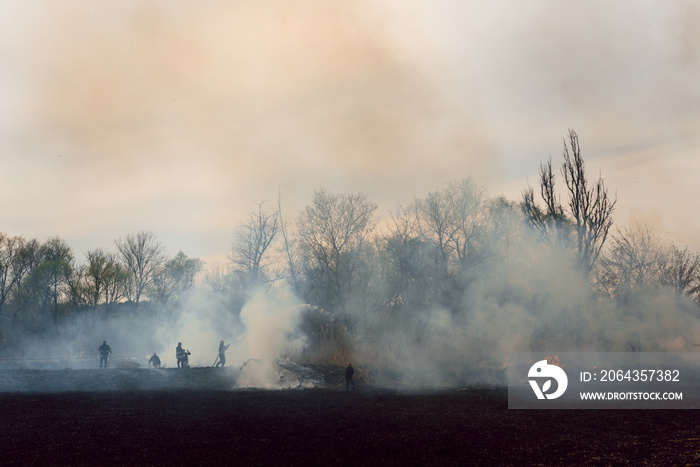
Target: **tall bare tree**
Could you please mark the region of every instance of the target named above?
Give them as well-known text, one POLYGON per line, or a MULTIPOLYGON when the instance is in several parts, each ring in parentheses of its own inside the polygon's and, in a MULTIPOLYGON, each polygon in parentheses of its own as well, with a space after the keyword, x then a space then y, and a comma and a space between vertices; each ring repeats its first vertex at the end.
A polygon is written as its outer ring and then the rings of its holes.
POLYGON ((280 226, 280 215, 279 210, 264 210, 265 201, 257 203, 257 210, 249 214, 248 222, 239 224, 236 230, 232 249, 229 258, 238 272, 242 274, 248 284, 256 285, 269 283, 275 279, 274 275, 267 261, 270 246, 276 237, 280 226))
POLYGON ((131 289, 129 292, 129 298, 138 306, 142 295, 145 289, 151 285, 159 269, 165 261, 164 248, 152 232, 142 232, 135 234, 129 235, 124 239, 120 239, 115 242, 117 248, 121 256, 125 266, 129 272, 133 281, 131 289))
POLYGON ((564 161, 561 170, 567 189, 568 200, 564 208, 555 193, 555 178, 550 160, 548 164, 540 165, 540 193, 545 205, 544 209, 538 206, 534 198, 534 190, 530 187, 524 191, 521 207, 529 224, 539 233, 541 237, 551 243, 565 248, 569 240, 569 228, 575 233, 575 249, 579 267, 584 274, 588 276, 599 257, 613 222, 612 215, 616 202, 609 195, 601 176, 591 187, 586 175, 578 135, 575 131, 570 129, 563 148, 564 161))
POLYGON ((585 173, 585 166, 581 154, 578 135, 574 130, 570 129, 568 134, 569 144, 565 140, 563 153, 565 160, 562 171, 569 194, 569 211, 575 221, 577 237, 577 247, 579 262, 586 274, 590 272, 599 257, 613 222, 612 215, 617 200, 610 199, 602 177, 598 178, 594 185, 590 186, 585 173))

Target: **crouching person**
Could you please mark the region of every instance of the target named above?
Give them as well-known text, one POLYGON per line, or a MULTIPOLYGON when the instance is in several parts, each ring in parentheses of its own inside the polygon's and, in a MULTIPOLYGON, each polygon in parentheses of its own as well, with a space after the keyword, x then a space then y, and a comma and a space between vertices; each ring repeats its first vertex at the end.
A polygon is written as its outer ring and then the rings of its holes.
POLYGON ((178 342, 178 346, 176 348, 176 352, 177 368, 185 368, 189 367, 189 360, 188 356, 191 355, 190 351, 183 348, 181 342, 178 342))
POLYGON ((151 363, 155 369, 156 369, 160 368, 161 364, 161 360, 160 359, 155 352, 154 353, 151 357, 148 363, 150 367, 151 363))

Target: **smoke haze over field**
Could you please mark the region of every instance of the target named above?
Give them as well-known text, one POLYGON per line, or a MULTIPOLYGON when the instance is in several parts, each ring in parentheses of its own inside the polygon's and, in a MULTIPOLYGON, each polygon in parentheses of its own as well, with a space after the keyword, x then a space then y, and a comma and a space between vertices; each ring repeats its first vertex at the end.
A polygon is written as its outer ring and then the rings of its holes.
MULTIPOLYGON (((351 330, 343 325, 341 339, 329 333, 338 318, 303 304, 284 286, 249 291, 240 313, 203 288, 198 289, 178 308, 158 313, 150 308, 135 313, 121 312, 106 320, 98 308, 75 313, 43 332, 16 335, 4 351, 14 361, 4 362, 2 367, 46 368, 49 363, 35 362, 36 357, 49 361, 52 369, 97 367, 99 343, 106 339, 113 351, 112 367, 137 361, 143 368, 152 352, 157 352, 166 368, 175 368, 175 347, 179 341, 191 352, 190 365, 197 367, 213 366, 220 338, 232 347, 226 352, 227 366, 235 372, 235 387, 283 388, 317 384, 300 376, 293 363, 310 363, 303 358, 325 358, 343 367, 348 359, 376 386, 418 389, 474 384, 505 384, 503 370, 509 366, 508 355, 514 352, 630 352, 690 352, 698 337, 697 303, 663 288, 638 284, 630 302, 599 299, 566 253, 547 249, 518 225, 508 234, 513 242, 505 270, 501 259, 490 257, 448 280, 469 283, 448 309, 435 303, 413 306, 407 293, 405 306, 397 305, 369 314, 362 302, 375 296, 388 296, 391 285, 375 276, 373 286, 348 297, 342 322, 353 323, 351 330), (326 355, 313 347, 320 334, 331 338, 332 354, 326 355)), ((166 383, 173 373, 158 378, 166 383)), ((490 245, 498 240, 494 238, 484 242, 490 245)))
POLYGON ((669 239, 698 250, 699 219, 694 215, 699 167, 700 44, 696 25, 700 10, 694 2, 632 1, 571 4, 551 1, 515 2, 307 2, 259 1, 194 3, 175 1, 97 3, 88 1, 36 2, 9 1, 0 5, 0 94, 5 104, 0 112, 0 159, 3 169, 1 231, 33 238, 62 237, 77 251, 112 245, 115 239, 140 230, 153 231, 173 255, 179 250, 200 259, 218 259, 229 249, 233 228, 259 200, 275 197, 280 187, 285 208, 292 217, 310 201, 314 188, 330 186, 339 191, 363 191, 387 214, 397 202, 405 203, 456 178, 470 176, 494 194, 516 199, 527 184, 536 180, 539 161, 558 157, 568 127, 578 131, 589 170, 601 173, 619 200, 615 220, 650 219, 669 239))
MULTIPOLYGON (((56 236, 66 240, 79 262, 90 248, 113 250, 115 240, 136 232, 152 232, 171 257, 180 250, 213 266, 226 260, 237 227, 262 200, 274 202, 279 190, 289 227, 321 186, 335 193, 365 193, 386 226, 397 202, 404 207, 453 181, 471 177, 489 196, 518 200, 524 188, 537 185, 539 163, 551 157, 557 170, 567 129, 577 130, 591 181, 600 173, 616 202, 615 228, 648 220, 666 241, 700 252, 700 217, 695 215, 700 169, 700 6, 690 1, 635 0, 582 2, 532 1, 321 1, 246 0, 233 2, 36 0, 0 3, 0 164, 2 168, 0 232, 41 240, 56 236)), ((515 230, 509 233, 504 272, 493 258, 449 277, 460 284, 442 287, 439 274, 416 276, 435 280, 416 292, 458 290, 461 295, 413 301, 411 307, 396 302, 382 309, 400 317, 368 312, 370 299, 391 296, 380 272, 337 313, 354 327, 341 347, 360 362, 372 362, 415 384, 454 383, 464 369, 505 368, 508 352, 530 350, 686 350, 697 337, 695 309, 667 292, 637 290, 636 301, 615 309, 614 300, 598 301, 565 259, 540 253, 537 242, 515 230)), ((106 339, 117 354, 159 355, 172 368, 177 341, 192 351, 192 365, 211 366, 219 339, 237 340, 227 354, 231 366, 254 360, 242 385, 275 387, 275 359, 300 354, 312 343, 324 351, 320 336, 300 331, 305 318, 299 300, 280 286, 274 295, 246 294, 240 313, 198 289, 175 313, 145 317, 116 316, 104 322, 89 313, 69 319, 48 338, 38 336, 21 342, 26 355, 75 356, 76 352, 93 352, 106 339)), ((335 329, 331 317, 318 313, 319 329, 335 329)), ((417 253, 409 258, 422 266, 429 263, 417 253)), ((33 316, 21 323, 31 335, 33 316)), ((487 246, 503 240, 485 237, 487 246)))
POLYGON ((313 381, 293 380, 298 374, 286 372, 280 366, 281 359, 289 355, 299 355, 306 344, 306 337, 300 330, 300 308, 296 299, 283 290, 274 290, 266 292, 254 292, 238 315, 200 291, 192 296, 178 312, 162 314, 152 312, 126 313, 106 319, 100 311, 91 310, 63 321, 57 330, 41 335, 22 336, 8 351, 7 360, 1 360, 0 369, 14 368, 47 369, 93 369, 98 367, 98 347, 104 339, 112 350, 110 367, 115 368, 149 368, 148 359, 154 352, 158 354, 163 368, 176 368, 175 348, 178 343, 191 352, 188 363, 193 367, 212 367, 217 357, 219 341, 223 340, 229 347, 225 354, 227 368, 239 369, 232 380, 239 387, 275 388, 313 384, 313 381))

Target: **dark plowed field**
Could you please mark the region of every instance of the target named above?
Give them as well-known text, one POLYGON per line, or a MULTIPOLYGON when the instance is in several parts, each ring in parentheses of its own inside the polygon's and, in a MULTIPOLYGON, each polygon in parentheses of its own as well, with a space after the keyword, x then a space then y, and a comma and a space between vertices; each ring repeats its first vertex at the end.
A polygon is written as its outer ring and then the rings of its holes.
POLYGON ((219 390, 191 389, 181 385, 171 390, 125 390, 40 393, 0 393, 0 464, 7 465, 322 465, 336 464, 375 465, 572 465, 700 465, 700 419, 694 411, 508 410, 506 389, 461 389, 428 394, 406 394, 359 386, 353 394, 333 383, 330 387, 300 390, 219 390))

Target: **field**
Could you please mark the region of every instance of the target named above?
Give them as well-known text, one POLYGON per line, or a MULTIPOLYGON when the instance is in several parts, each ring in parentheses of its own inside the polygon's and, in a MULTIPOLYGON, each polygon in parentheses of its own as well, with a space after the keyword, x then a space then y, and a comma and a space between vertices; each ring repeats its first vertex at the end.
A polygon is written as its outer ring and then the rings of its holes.
POLYGON ((507 410, 507 388, 479 387, 443 390, 431 393, 397 392, 359 383, 355 392, 346 393, 339 378, 342 368, 323 367, 327 385, 310 389, 261 390, 224 388, 235 375, 233 370, 201 369, 179 370, 85 370, 44 372, 16 371, 0 373, 4 385, 52 380, 53 387, 41 387, 47 392, 32 392, 28 387, 0 394, 0 451, 3 465, 391 465, 700 465, 700 420, 693 411, 594 410, 507 410), (79 390, 64 390, 77 381, 93 383, 79 390))

